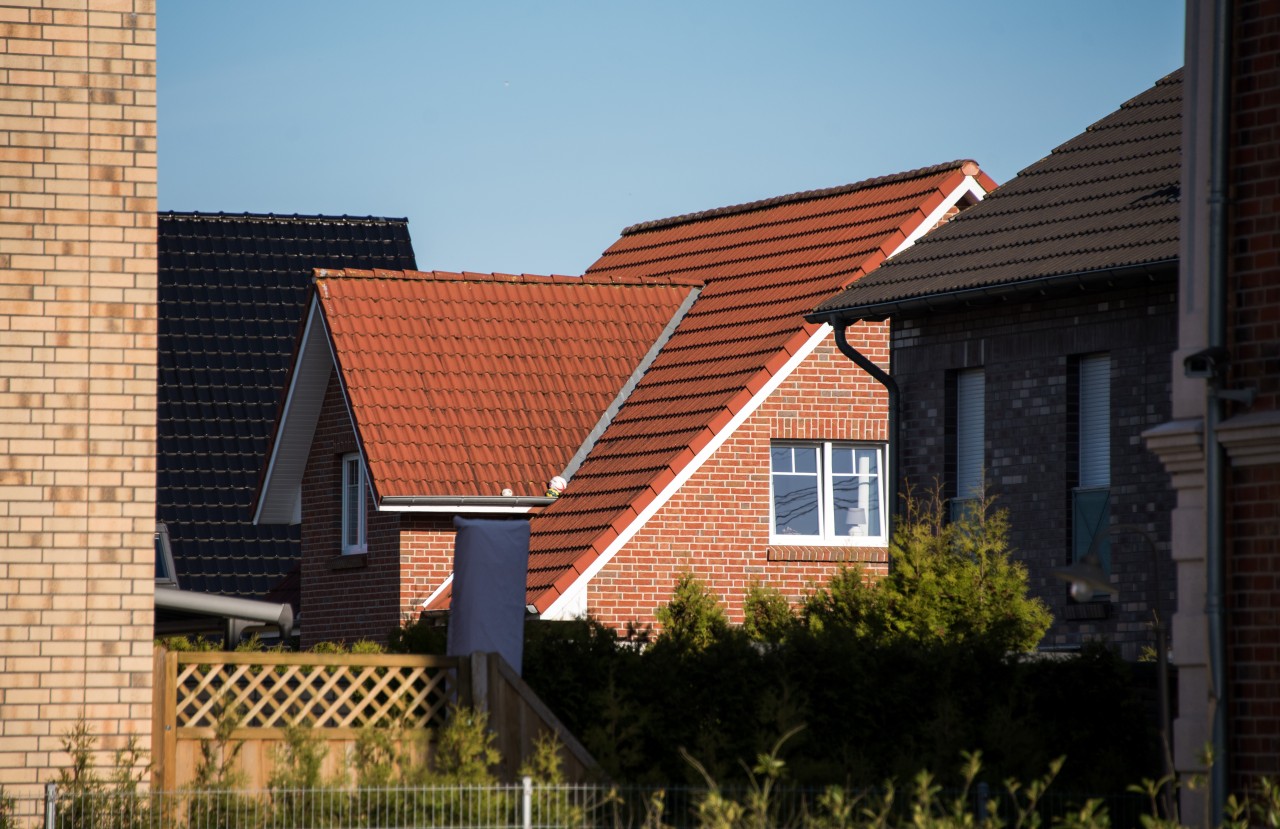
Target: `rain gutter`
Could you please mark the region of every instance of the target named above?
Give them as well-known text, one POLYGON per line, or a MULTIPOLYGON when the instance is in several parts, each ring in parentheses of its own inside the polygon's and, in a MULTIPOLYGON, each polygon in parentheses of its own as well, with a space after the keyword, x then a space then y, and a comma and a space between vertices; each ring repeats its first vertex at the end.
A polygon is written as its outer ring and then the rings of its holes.
POLYGON ((557 499, 549 496, 385 496, 379 502, 379 510, 393 512, 446 512, 471 509, 476 511, 524 513, 532 509, 548 506, 557 499))
POLYGON ((860 320, 880 321, 899 314, 953 310, 960 306, 978 302, 1007 299, 1039 292, 1077 288, 1084 290, 1112 282, 1159 278, 1166 269, 1176 272, 1178 258, 1172 258, 1131 266, 1051 275, 996 284, 970 287, 931 294, 814 312, 806 316, 806 321, 838 325, 837 320, 844 319, 849 322, 860 320))

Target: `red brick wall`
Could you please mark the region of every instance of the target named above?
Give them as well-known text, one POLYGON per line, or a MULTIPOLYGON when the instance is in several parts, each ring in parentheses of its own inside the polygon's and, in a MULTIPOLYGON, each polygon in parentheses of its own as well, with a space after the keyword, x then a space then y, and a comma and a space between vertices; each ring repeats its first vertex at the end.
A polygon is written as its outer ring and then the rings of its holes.
POLYGON ((402 612, 414 619, 418 615, 422 602, 432 594, 452 571, 455 533, 451 514, 410 513, 403 516, 401 540, 402 566, 400 596, 402 612))
POLYGON ((401 619, 400 588, 399 515, 375 513, 370 502, 367 517, 368 551, 366 555, 343 555, 341 549, 341 460, 344 453, 356 451, 354 433, 335 377, 330 380, 303 481, 302 496, 302 644, 305 648, 321 641, 352 641, 367 639, 384 642, 401 619))
MULTIPOLYGON (((588 606, 591 613, 605 623, 621 629, 629 622, 654 625, 654 610, 669 601, 678 575, 690 569, 721 598, 734 622, 741 621, 744 592, 754 579, 777 587, 794 602, 847 563, 858 562, 870 570, 884 572, 887 548, 815 547, 770 547, 770 440, 805 439, 882 442, 887 439, 885 389, 839 353, 830 335, 598 574, 589 586, 588 606)), ((851 344, 883 366, 888 367, 887 328, 882 324, 866 324, 849 330, 851 344)))
MULTIPOLYGON (((1235 36, 1230 169, 1231 198, 1228 289, 1231 362, 1230 386, 1254 388, 1258 396, 1251 406, 1230 405, 1227 417, 1275 412, 1280 401, 1280 219, 1276 194, 1280 192, 1280 72, 1280 3, 1270 0, 1237 3, 1235 36)), ((1280 775, 1280 614, 1276 610, 1280 589, 1280 471, 1275 463, 1234 464, 1227 484, 1228 581, 1227 585, 1229 697, 1231 730, 1229 751, 1233 791, 1246 789, 1260 777, 1280 775)))
MULTIPOLYGON (((655 609, 670 599, 677 576, 691 569, 722 597, 734 621, 741 621, 743 593, 753 579, 776 586, 794 601, 847 563, 858 563, 882 573, 887 562, 885 547, 773 547, 769 546, 770 441, 778 438, 885 442, 885 390, 840 354, 829 336, 594 579, 589 590, 589 610, 604 622, 622 628, 629 622, 652 624, 655 609)), ((340 555, 341 456, 356 446, 335 380, 328 390, 304 480, 303 521, 303 642, 366 638, 382 642, 401 619, 416 617, 422 603, 451 572, 454 536, 451 515, 419 513, 369 515, 369 555, 358 557, 340 555)), ((850 341, 879 364, 888 365, 887 328, 881 324, 865 325, 866 332, 851 328, 850 341)))

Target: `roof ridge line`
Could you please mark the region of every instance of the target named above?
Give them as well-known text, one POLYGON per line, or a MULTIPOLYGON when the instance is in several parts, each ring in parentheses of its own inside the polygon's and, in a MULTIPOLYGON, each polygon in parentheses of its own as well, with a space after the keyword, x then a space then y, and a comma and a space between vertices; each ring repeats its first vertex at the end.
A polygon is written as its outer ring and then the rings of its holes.
POLYGON ((643 222, 626 227, 621 233, 623 237, 650 230, 675 226, 709 218, 745 213, 785 204, 834 196, 919 178, 973 165, 975 175, 978 165, 972 159, 959 159, 950 162, 872 178, 848 184, 827 188, 796 192, 760 200, 722 207, 643 222))
POLYGON ((170 211, 157 211, 158 216, 168 218, 237 221, 309 222, 333 222, 369 224, 374 223, 408 223, 408 217, 383 217, 370 215, 362 216, 322 214, 289 214, 234 212, 170 211))
POLYGON ((576 276, 561 274, 511 274, 499 272, 490 273, 466 271, 456 272, 447 271, 402 269, 316 268, 313 275, 318 279, 349 278, 374 279, 399 279, 403 280, 469 283, 550 284, 611 285, 651 287, 679 287, 700 288, 705 286, 704 280, 689 277, 659 276, 641 278, 622 278, 615 276, 591 275, 576 276))

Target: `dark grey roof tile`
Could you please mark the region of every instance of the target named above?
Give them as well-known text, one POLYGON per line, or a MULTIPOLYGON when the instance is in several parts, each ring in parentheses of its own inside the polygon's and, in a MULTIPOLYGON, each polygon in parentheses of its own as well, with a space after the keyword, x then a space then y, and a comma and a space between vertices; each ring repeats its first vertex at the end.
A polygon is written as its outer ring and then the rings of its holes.
POLYGON ((158 228, 159 289, 157 439, 157 519, 168 524, 180 585, 185 589, 259 598, 298 563, 300 542, 297 527, 252 526, 250 519, 251 502, 315 267, 417 269, 405 219, 246 214, 161 213, 158 228))
POLYGON ((1178 70, 1070 140, 971 207, 835 297, 818 306, 814 318, 830 313, 849 319, 883 317, 895 303, 932 301, 935 297, 1002 286, 1008 288, 1081 273, 1136 268, 1176 260, 1178 248, 1182 70, 1178 70))

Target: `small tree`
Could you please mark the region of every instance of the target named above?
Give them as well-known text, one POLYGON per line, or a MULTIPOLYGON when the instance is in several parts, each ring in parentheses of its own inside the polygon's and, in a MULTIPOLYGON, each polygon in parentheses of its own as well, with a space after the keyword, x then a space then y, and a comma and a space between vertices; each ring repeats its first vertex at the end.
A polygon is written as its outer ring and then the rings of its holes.
POLYGON ((729 630, 728 618, 717 597, 691 572, 685 572, 679 577, 671 601, 656 611, 656 619, 664 626, 656 643, 675 646, 682 650, 698 651, 706 648, 729 630))
POLYGON ((993 509, 991 499, 979 499, 953 520, 947 520, 945 500, 936 490, 923 501, 908 496, 905 514, 895 531, 889 552, 892 565, 887 576, 871 585, 859 568, 846 569, 808 599, 804 613, 811 629, 836 628, 862 639, 886 644, 903 641, 925 644, 984 644, 1002 652, 1019 652, 1034 649, 1052 620, 1043 602, 1028 595, 1026 568, 1009 557, 1007 511, 993 509))

